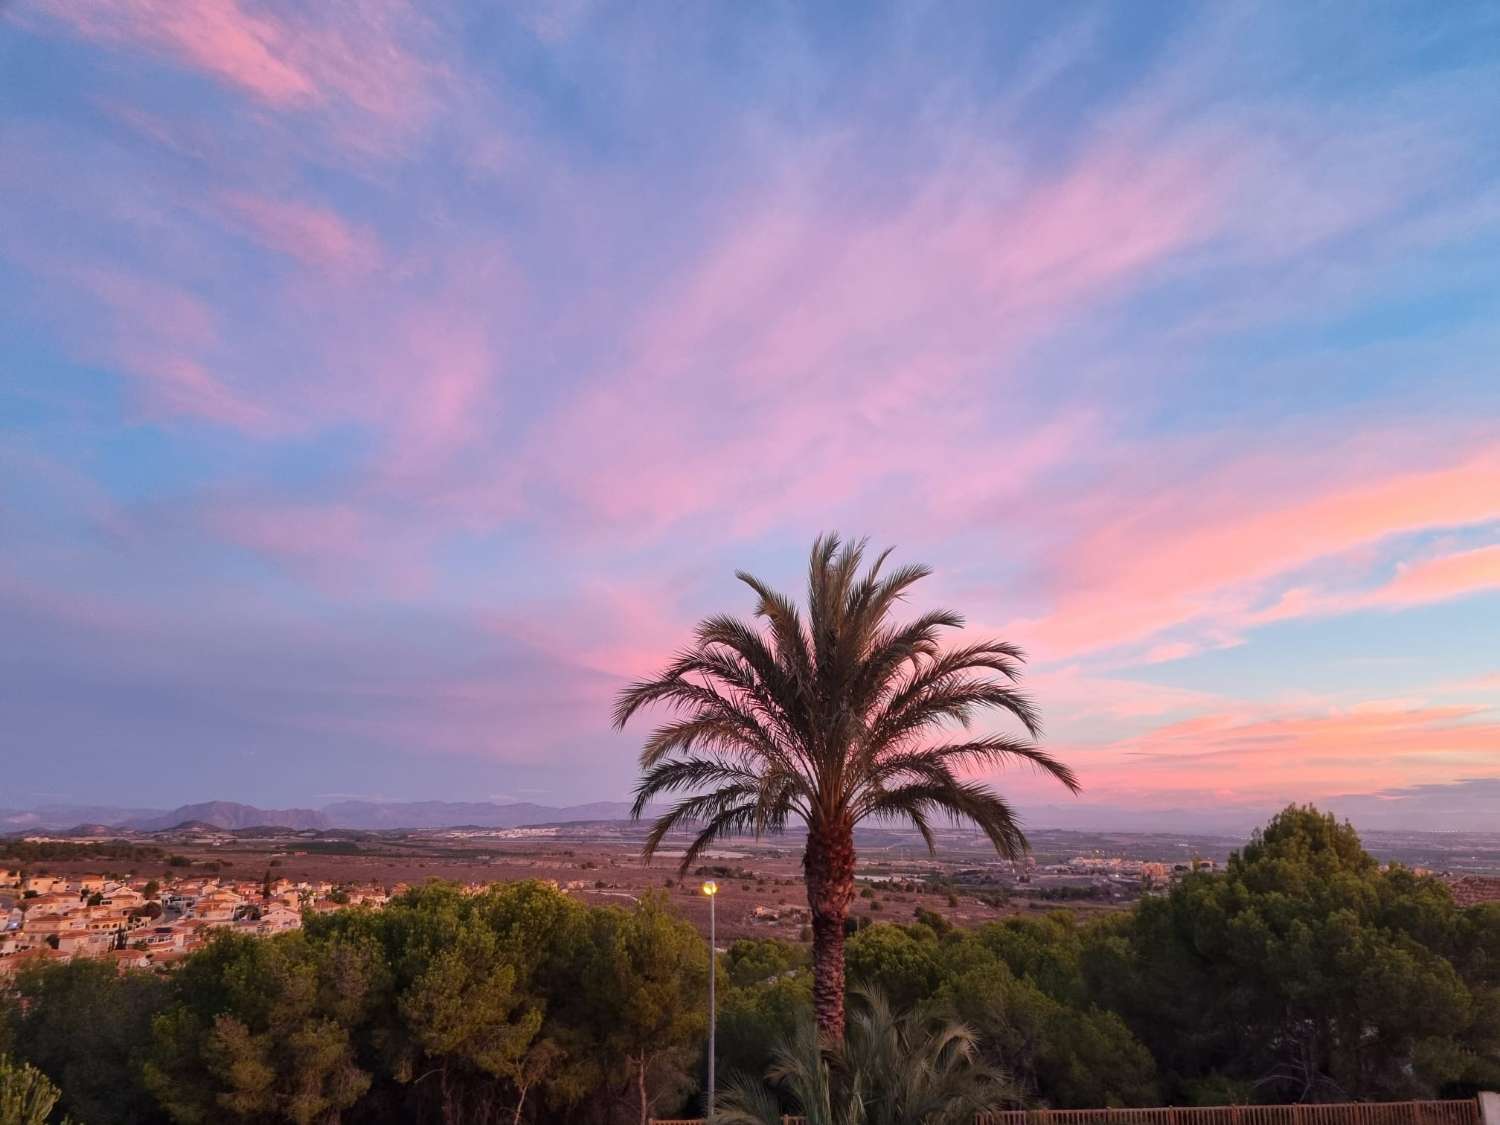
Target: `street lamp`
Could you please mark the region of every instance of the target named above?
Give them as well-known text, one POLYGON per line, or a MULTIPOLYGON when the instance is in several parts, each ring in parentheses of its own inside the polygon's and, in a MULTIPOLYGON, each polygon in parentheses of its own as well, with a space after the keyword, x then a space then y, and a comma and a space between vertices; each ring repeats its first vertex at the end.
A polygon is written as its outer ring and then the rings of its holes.
POLYGON ((705 1115, 710 1121, 714 1115, 715 1093, 715 1055, 716 1017, 715 994, 716 962, 715 946, 716 942, 716 897, 718 890, 717 883, 711 880, 703 883, 702 891, 710 903, 710 925, 708 990, 710 1017, 708 1045, 706 1110, 705 1115))

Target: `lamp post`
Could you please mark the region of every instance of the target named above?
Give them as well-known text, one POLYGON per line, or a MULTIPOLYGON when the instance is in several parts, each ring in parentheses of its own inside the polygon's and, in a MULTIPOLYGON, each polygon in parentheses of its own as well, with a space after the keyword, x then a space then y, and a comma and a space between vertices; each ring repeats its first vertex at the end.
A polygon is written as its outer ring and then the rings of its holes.
POLYGON ((710 925, 708 989, 710 1021, 709 1026, 707 1069, 706 1117, 711 1121, 714 1115, 715 1099, 716 1008, 715 1001, 716 957, 715 951, 716 939, 716 897, 718 890, 717 883, 711 880, 703 883, 702 890, 710 904, 710 925))

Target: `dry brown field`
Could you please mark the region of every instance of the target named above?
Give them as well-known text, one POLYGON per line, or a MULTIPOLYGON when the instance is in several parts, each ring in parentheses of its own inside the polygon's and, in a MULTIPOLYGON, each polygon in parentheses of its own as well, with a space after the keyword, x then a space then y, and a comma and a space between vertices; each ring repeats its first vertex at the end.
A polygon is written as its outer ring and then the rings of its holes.
MULTIPOLYGON (((299 840, 239 840, 212 846, 182 842, 163 843, 164 851, 192 860, 191 867, 172 867, 162 861, 82 860, 37 862, 27 866, 36 871, 126 873, 168 879, 216 874, 229 879, 260 880, 268 871, 273 877, 344 884, 413 885, 435 879, 469 883, 502 883, 534 879, 554 882, 582 901, 597 905, 629 905, 648 893, 664 894, 676 912, 707 934, 710 907, 700 888, 707 877, 718 883, 717 930, 720 945, 746 936, 801 940, 806 919, 794 911, 807 905, 797 849, 758 846, 726 847, 700 859, 684 878, 673 855, 660 855, 643 864, 636 841, 604 842, 579 839, 469 840, 423 839, 361 842, 358 854, 323 854, 299 840), (775 920, 756 914, 757 908, 782 915, 775 920)), ((871 922, 909 922, 918 908, 939 914, 957 926, 971 926, 1018 914, 1059 908, 1085 915, 1119 907, 1104 903, 1047 903, 1018 898, 1001 907, 990 906, 972 894, 957 892, 957 906, 950 904, 949 893, 874 886, 869 897, 856 897, 851 913, 868 916, 871 922)), ((890 864, 888 857, 873 857, 864 869, 890 864)), ((931 870, 943 866, 924 861, 914 865, 931 870)))

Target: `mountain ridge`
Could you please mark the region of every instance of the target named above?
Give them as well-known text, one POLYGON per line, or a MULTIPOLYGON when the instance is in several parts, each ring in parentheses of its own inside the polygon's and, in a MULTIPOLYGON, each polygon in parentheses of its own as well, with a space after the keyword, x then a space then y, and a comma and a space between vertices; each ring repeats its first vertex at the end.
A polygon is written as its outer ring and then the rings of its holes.
MULTIPOLYGON (((278 827, 302 830, 348 829, 363 830, 438 829, 466 827, 511 828, 530 824, 628 820, 631 804, 621 800, 562 805, 510 802, 339 800, 317 808, 269 809, 232 801, 200 802, 171 809, 82 805, 49 805, 30 808, 0 808, 0 835, 95 826, 158 832, 195 819, 222 829, 278 827)), ((1465 832, 1492 832, 1500 821, 1500 778, 1321 798, 1318 807, 1350 820, 1362 830, 1465 832)), ((1255 803, 1147 808, 1082 803, 1021 806, 1018 810, 1027 829, 1142 832, 1174 831, 1244 835, 1266 822, 1288 802, 1269 800, 1255 803)))
POLYGON ((83 824, 140 831, 164 831, 189 821, 229 830, 258 827, 279 827, 299 830, 444 828, 466 826, 504 828, 547 822, 628 819, 629 802, 598 802, 558 806, 524 802, 459 802, 441 801, 392 802, 338 801, 319 809, 300 808, 268 809, 233 801, 198 802, 169 809, 151 809, 53 805, 27 809, 0 809, 0 833, 63 829, 83 824))

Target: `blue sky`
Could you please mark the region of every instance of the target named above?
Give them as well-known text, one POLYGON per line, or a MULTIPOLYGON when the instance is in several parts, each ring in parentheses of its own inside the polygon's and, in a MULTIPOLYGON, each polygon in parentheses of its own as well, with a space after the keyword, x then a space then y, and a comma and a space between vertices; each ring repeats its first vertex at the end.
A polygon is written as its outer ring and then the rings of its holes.
MULTIPOLYGON (((307 806, 352 793, 395 799, 500 797, 555 802, 622 797, 634 779, 634 737, 607 730, 612 692, 665 659, 704 612, 750 609, 738 566, 794 587, 812 536, 835 527, 936 567, 921 596, 1027 648, 1051 747, 1078 767, 1087 806, 1136 809, 1354 799, 1418 822, 1433 795, 1476 822, 1500 814, 1500 376, 1500 15, 1490 6, 1129 5, 519 5, 15 0, 0 20, 0 706, 6 806, 55 801, 160 805, 215 797, 307 806)), ((1035 778, 1005 777, 1023 805, 1057 801, 1035 778)))

